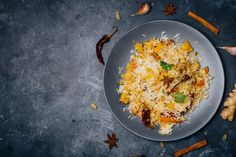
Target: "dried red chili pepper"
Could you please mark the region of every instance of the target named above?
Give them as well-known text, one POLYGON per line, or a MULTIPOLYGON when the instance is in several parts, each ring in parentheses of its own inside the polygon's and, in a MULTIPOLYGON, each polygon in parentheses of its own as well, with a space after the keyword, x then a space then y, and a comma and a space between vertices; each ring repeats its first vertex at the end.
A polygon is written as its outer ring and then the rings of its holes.
POLYGON ((142 119, 143 123, 146 127, 150 127, 151 122, 150 117, 150 110, 148 109, 143 109, 142 112, 142 119))
POLYGON ((115 30, 110 34, 106 34, 97 42, 96 47, 96 54, 98 59, 100 63, 104 65, 105 64, 103 59, 102 52, 101 53, 104 43, 105 43, 109 41, 110 41, 111 37, 116 33, 118 29, 116 27, 115 30))

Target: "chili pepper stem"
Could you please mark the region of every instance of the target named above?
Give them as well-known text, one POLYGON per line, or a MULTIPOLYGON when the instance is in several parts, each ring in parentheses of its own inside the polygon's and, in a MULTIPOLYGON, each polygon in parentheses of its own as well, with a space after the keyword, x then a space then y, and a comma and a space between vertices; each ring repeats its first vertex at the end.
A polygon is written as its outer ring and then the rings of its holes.
POLYGON ((110 34, 108 34, 108 37, 111 38, 118 30, 116 27, 115 30, 110 34))

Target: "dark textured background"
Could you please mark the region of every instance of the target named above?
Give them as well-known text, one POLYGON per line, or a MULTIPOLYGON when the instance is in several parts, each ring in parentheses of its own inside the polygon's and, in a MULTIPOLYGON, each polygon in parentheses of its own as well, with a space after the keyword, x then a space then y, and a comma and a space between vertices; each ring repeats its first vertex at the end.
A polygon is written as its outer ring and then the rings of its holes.
MULTIPOLYGON (((129 15, 135 11, 142 1, 134 0, 54 0, 0 0, 0 116, 0 156, 39 157, 57 157, 98 156, 125 157, 131 154, 144 154, 149 157, 165 156, 172 156, 174 151, 191 144, 202 139, 206 139, 210 142, 206 147, 190 153, 185 156, 232 156, 236 156, 236 119, 232 122, 223 121, 219 115, 222 105, 212 120, 202 130, 187 138, 172 142, 165 142, 161 149, 159 143, 143 139, 132 134, 122 127, 114 118, 109 110, 105 100, 102 83, 104 67, 98 62, 95 53, 95 44, 104 33, 112 32, 114 25, 120 30, 104 48, 104 56, 106 60, 115 43, 130 29, 135 26, 151 20, 170 19, 181 21, 194 27, 206 35, 215 46, 230 45, 236 45, 236 1, 222 0, 211 1, 207 0, 195 0, 197 1, 179 0, 172 1, 177 7, 176 14, 172 17, 165 16, 162 11, 164 6, 171 1, 151 1, 153 5, 151 13, 145 16, 130 17, 129 15), (201 15, 217 26, 221 31, 220 35, 216 36, 185 15, 190 9, 201 15), (104 141, 106 134, 114 131, 119 138, 118 147, 110 152, 104 141), (88 105, 95 101, 98 105, 98 110, 92 110, 88 105), (121 13, 121 20, 117 21, 114 14, 117 8, 121 13), (225 133, 229 134, 227 140, 223 141, 222 137, 225 133)), ((224 66, 226 78, 225 99, 236 81, 236 58, 220 50, 218 51, 224 66)))

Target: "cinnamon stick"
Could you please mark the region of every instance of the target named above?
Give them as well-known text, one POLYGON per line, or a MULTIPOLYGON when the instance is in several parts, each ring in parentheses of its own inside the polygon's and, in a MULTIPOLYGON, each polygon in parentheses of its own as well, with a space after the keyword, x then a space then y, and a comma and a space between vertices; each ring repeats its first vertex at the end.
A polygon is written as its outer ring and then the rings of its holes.
POLYGON ((180 150, 176 152, 175 152, 174 156, 175 154, 175 157, 180 157, 185 154, 193 150, 195 150, 204 146, 207 145, 207 141, 205 140, 201 140, 203 141, 198 141, 198 142, 194 144, 180 150))
POLYGON ((213 25, 198 15, 194 13, 191 11, 189 11, 188 14, 188 16, 192 18, 197 21, 208 29, 212 32, 216 34, 220 33, 219 32, 219 29, 217 28, 213 25))

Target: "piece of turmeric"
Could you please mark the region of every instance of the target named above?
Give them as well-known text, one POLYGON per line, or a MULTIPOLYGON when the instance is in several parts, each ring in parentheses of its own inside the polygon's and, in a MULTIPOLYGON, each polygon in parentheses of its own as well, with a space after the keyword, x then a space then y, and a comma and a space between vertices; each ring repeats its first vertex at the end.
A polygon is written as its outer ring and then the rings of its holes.
POLYGON ((224 108, 222 112, 221 113, 221 117, 225 120, 231 121, 233 120, 236 108, 236 84, 235 84, 234 88, 230 94, 229 95, 229 96, 224 103, 224 108))

